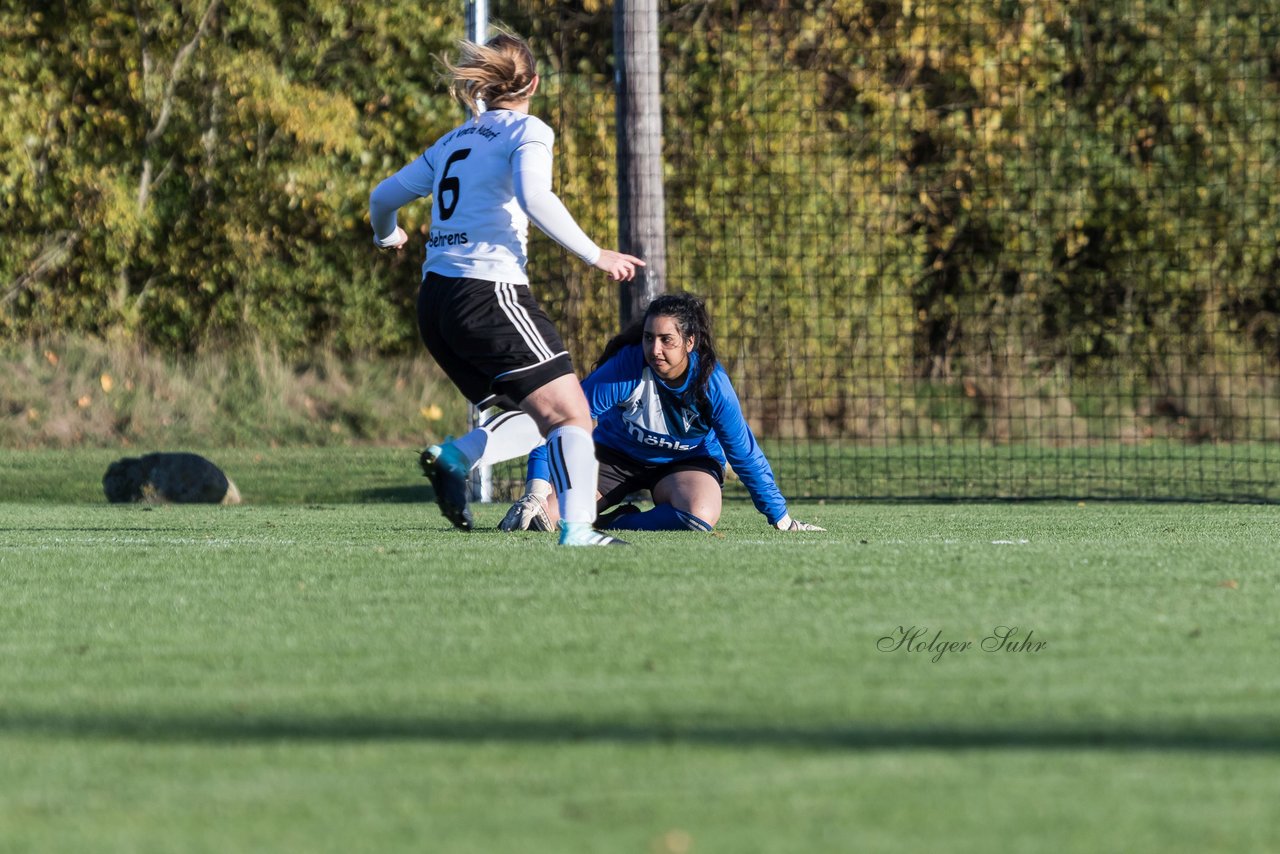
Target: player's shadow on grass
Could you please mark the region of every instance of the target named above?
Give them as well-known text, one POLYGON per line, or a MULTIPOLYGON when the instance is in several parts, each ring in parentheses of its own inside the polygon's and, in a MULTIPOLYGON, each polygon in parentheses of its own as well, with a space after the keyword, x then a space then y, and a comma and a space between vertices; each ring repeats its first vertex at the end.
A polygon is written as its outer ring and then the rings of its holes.
POLYGON ((433 503, 435 499, 435 491, 428 485, 385 487, 360 491, 357 495, 357 500, 363 503, 433 503))
POLYGON ((25 534, 38 533, 71 533, 80 534, 103 533, 113 534, 130 533, 139 533, 154 534, 166 529, 154 526, 144 527, 97 527, 73 525, 58 526, 6 527, 0 527, 0 534, 7 533, 21 533, 25 534))
POLYGON ((1007 727, 932 727, 850 726, 804 727, 696 724, 591 723, 571 720, 504 719, 488 720, 347 717, 319 718, 122 715, 13 712, 0 712, 0 733, 91 739, 119 739, 142 742, 355 742, 410 741, 452 743, 496 742, 535 745, 575 744, 686 745, 740 748, 784 748, 858 751, 881 750, 1099 750, 1174 752, 1280 753, 1280 728, 1275 721, 1204 721, 1189 725, 1160 722, 1007 727))

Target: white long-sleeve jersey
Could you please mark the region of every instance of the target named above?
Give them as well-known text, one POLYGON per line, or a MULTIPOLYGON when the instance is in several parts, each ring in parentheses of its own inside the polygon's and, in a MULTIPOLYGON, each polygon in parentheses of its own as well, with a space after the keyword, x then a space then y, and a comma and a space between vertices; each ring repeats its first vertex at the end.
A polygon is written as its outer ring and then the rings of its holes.
POLYGON ((370 218, 378 245, 383 245, 396 233, 398 208, 421 197, 433 196, 432 220, 423 271, 500 282, 526 284, 528 222, 533 221, 543 232, 591 265, 597 261, 602 250, 584 233, 551 188, 554 131, 538 118, 512 110, 492 110, 444 135, 419 157, 379 184, 370 197, 370 218))

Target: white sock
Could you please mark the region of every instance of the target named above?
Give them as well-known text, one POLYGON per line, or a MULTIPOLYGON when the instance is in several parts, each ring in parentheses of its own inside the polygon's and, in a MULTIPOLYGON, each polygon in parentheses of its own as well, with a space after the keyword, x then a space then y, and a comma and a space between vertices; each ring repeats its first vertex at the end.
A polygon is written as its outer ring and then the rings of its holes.
POLYGON ((452 442, 455 447, 470 463, 473 468, 479 465, 493 465, 507 460, 525 456, 544 441, 533 419, 525 413, 517 411, 505 411, 493 416, 468 433, 452 442))
POLYGON ((596 515, 596 497, 598 466, 591 436, 586 430, 573 426, 564 426, 551 431, 547 437, 552 482, 556 489, 562 519, 567 522, 591 523, 596 515))
POLYGON ((526 456, 544 441, 534 420, 524 412, 516 411, 508 411, 499 413, 483 423, 480 428, 487 433, 488 440, 483 452, 476 460, 476 465, 492 465, 508 460, 526 456))

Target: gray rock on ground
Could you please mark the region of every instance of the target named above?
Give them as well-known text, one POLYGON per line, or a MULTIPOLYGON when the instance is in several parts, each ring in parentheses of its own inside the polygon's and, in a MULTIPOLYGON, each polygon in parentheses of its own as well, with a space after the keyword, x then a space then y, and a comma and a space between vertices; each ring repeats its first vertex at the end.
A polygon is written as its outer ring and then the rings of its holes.
POLYGON ((140 502, 157 503, 207 503, 240 504, 241 498, 238 488, 215 464, 200 455, 184 452, 160 452, 137 457, 126 457, 111 463, 103 478, 103 490, 109 502, 116 503, 140 502))

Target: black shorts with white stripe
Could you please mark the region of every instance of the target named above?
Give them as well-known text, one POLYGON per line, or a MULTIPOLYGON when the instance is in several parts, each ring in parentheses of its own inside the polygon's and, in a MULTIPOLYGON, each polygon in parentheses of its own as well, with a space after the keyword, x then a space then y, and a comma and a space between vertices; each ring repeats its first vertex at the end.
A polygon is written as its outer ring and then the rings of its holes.
POLYGON ((476 405, 513 409, 531 392, 562 375, 574 374, 570 356, 554 326, 537 303, 527 285, 427 274, 422 282, 417 301, 419 332, 430 353, 461 392, 476 405))

